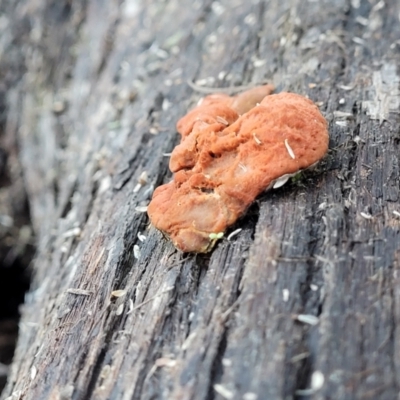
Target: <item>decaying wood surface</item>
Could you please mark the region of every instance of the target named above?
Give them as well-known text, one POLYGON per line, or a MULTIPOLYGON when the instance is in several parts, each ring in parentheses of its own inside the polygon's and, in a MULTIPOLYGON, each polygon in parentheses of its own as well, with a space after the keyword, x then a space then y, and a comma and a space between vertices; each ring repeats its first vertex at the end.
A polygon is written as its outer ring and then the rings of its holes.
POLYGON ((34 228, 38 240, 34 282, 23 309, 18 346, 3 399, 125 399, 395 399, 400 388, 400 231, 399 176, 400 133, 399 128, 400 3, 396 0, 353 0, 185 1, 8 0, 2 4, 0 53, 2 66, 17 74, 7 90, 7 136, 17 138, 34 228), (167 155, 179 140, 174 124, 202 95, 187 84, 188 79, 203 87, 225 87, 272 82, 281 90, 288 90, 307 95, 319 104, 330 125, 330 152, 317 169, 276 191, 265 194, 231 230, 242 229, 232 240, 224 239, 209 256, 182 255, 151 226, 141 208, 147 204, 152 188, 170 179, 167 155), (149 178, 143 186, 137 184, 145 170, 149 178))

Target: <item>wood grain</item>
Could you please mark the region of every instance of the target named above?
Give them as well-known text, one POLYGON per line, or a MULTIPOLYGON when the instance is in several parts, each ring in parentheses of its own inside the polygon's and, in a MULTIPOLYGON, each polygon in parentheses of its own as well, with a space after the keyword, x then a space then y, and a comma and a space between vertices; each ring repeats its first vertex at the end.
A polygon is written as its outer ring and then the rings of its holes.
POLYGON ((16 55, 6 66, 15 70, 18 77, 7 89, 7 135, 16 136, 37 240, 34 282, 23 309, 18 346, 3 399, 180 399, 395 399, 399 390, 399 226, 399 86, 400 6, 397 1, 293 0, 247 1, 103 1, 8 1, 6 19, 11 33, 3 37, 0 54, 13 50, 16 55), (147 204, 152 188, 170 179, 167 154, 179 140, 174 124, 202 96, 187 85, 188 80, 216 88, 273 82, 279 89, 305 94, 319 104, 330 125, 330 152, 319 166, 283 188, 263 195, 231 230, 242 229, 231 241, 224 239, 208 257, 179 254, 163 236, 148 224, 147 215, 136 209, 147 204), (136 189, 141 172, 148 172, 148 183, 136 189), (111 292, 122 288, 127 293, 116 299, 111 292), (147 237, 142 243, 138 232, 147 237))

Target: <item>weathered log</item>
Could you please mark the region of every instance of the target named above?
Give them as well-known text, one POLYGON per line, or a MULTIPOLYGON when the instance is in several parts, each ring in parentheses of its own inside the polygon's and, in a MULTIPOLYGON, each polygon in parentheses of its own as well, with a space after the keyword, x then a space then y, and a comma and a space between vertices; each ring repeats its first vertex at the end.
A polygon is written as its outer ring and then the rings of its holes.
POLYGON ((400 382, 399 346, 400 292, 398 287, 400 263, 399 146, 399 85, 400 5, 398 1, 293 0, 247 1, 105 1, 15 0, 9 3, 0 29, 10 31, 1 50, 14 48, 13 68, 21 74, 7 92, 7 135, 18 138, 19 150, 37 243, 33 285, 23 309, 18 345, 3 399, 289 399, 312 395, 314 399, 396 399, 400 382), (201 96, 186 81, 213 88, 273 82, 279 89, 307 95, 316 102, 330 123, 330 152, 318 168, 275 192, 265 194, 232 229, 242 229, 232 240, 224 239, 209 256, 178 253, 168 241, 150 225, 141 208, 147 204, 152 188, 170 179, 167 154, 179 140, 174 124, 201 96), (144 170, 148 176, 147 184, 137 185, 144 170))

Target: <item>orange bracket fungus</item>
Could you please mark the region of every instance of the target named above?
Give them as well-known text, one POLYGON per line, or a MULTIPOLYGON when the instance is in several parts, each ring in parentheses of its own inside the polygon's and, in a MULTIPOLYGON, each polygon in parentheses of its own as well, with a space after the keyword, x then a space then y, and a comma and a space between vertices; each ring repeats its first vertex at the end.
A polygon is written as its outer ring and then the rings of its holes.
POLYGON ((238 219, 261 192, 268 189, 280 187, 293 175, 319 161, 327 153, 329 139, 326 120, 312 101, 298 94, 288 93, 271 94, 274 88, 269 84, 251 89, 233 97, 223 94, 208 95, 199 105, 178 121, 177 128, 182 137, 181 142, 173 151, 170 160, 170 169, 175 174, 172 181, 157 188, 148 207, 148 214, 154 226, 169 236, 177 248, 185 252, 209 252, 218 239, 222 238, 226 229, 238 219))

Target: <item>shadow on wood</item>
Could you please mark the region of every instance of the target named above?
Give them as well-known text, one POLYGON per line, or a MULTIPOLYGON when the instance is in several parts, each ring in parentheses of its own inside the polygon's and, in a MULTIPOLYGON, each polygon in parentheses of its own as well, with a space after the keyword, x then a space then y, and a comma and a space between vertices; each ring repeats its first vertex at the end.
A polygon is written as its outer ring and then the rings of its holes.
POLYGON ((2 66, 13 70, 17 77, 7 89, 7 136, 16 137, 37 241, 33 285, 24 305, 18 345, 3 399, 303 399, 339 399, 396 398, 399 388, 399 242, 399 86, 400 4, 396 1, 222 1, 84 1, 26 0, 3 3, 0 46, 2 66), (223 240, 209 256, 182 255, 151 225, 142 209, 148 202, 153 188, 170 179, 167 156, 178 141, 174 123, 202 97, 186 81, 216 88, 272 81, 278 88, 310 96, 320 107, 330 124, 330 152, 318 169, 276 191, 263 195, 231 230, 242 229, 231 241, 223 240), (146 184, 137 187, 138 179, 145 170, 149 178, 146 184), (112 295, 114 290, 125 290, 120 298, 112 295))

